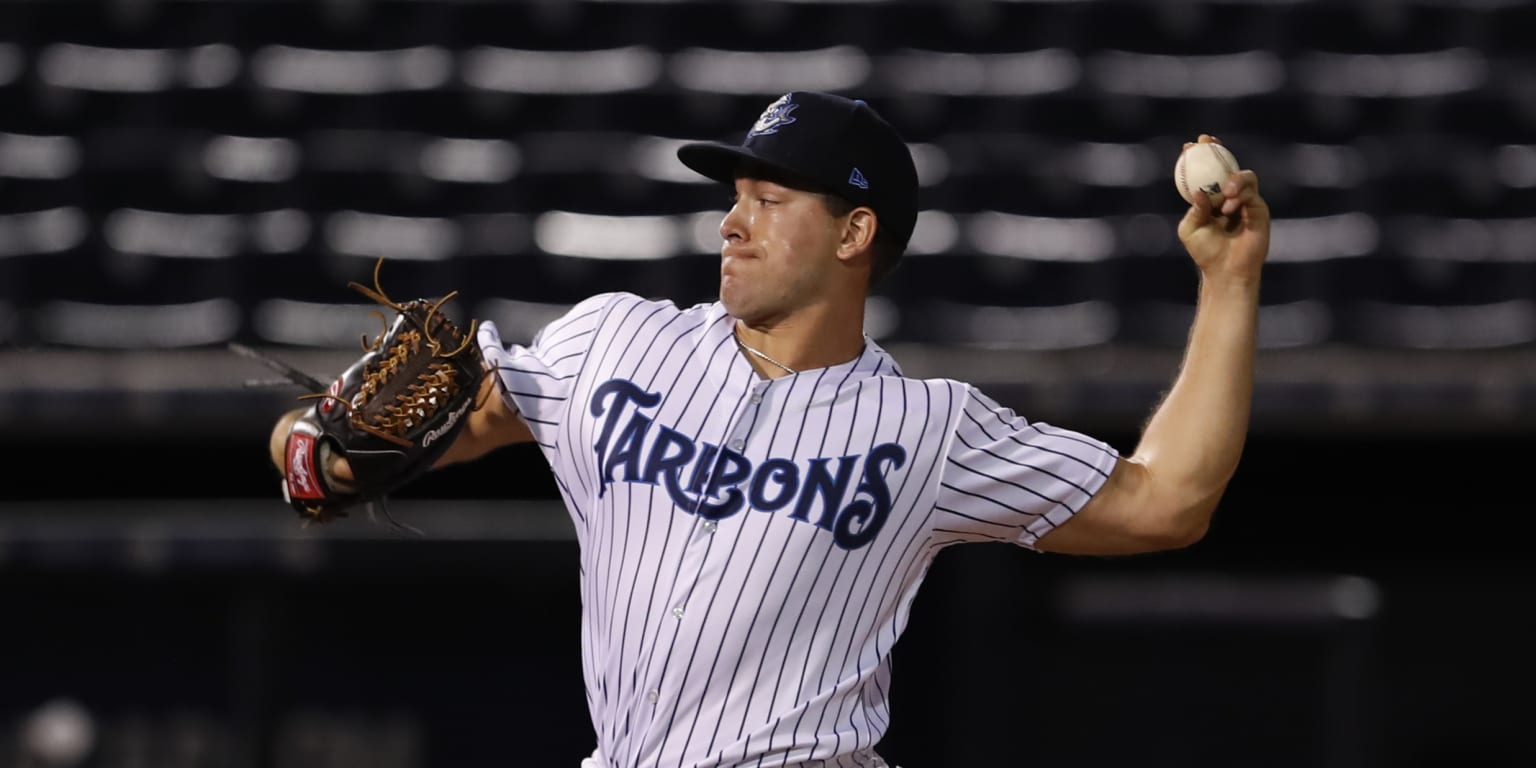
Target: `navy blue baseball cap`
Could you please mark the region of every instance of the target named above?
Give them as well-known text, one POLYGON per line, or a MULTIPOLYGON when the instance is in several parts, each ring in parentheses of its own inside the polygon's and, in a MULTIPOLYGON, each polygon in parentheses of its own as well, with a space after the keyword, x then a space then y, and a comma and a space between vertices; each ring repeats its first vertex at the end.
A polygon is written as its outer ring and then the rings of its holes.
POLYGON ((917 215, 918 181, 910 150, 900 134, 865 102, 822 92, 788 92, 770 104, 738 145, 719 142, 696 142, 683 145, 676 152, 681 163, 706 177, 731 185, 740 166, 748 160, 805 180, 856 205, 870 207, 876 214, 879 227, 904 247, 912 235, 917 215))

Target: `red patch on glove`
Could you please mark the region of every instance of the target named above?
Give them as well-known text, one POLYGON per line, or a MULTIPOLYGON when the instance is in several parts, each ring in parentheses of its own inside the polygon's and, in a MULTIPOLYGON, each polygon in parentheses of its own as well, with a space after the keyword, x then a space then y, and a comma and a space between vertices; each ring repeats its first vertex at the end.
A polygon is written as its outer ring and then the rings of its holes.
POLYGON ((288 442, 286 476, 290 497, 304 499, 320 499, 325 496, 319 484, 315 459, 317 441, 313 436, 299 432, 293 432, 288 442))

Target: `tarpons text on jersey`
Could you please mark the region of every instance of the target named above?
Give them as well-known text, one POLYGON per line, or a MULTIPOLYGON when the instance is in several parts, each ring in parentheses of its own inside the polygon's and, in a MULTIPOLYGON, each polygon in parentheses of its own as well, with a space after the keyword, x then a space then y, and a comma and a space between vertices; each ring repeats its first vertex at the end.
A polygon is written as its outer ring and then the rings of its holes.
POLYGON ((599 497, 613 481, 664 486, 677 508, 715 521, 728 518, 748 507, 768 513, 791 507, 790 519, 811 523, 832 534, 838 547, 857 550, 874 540, 890 516, 893 502, 886 473, 904 466, 908 453, 896 442, 874 445, 867 454, 812 458, 802 462, 773 456, 757 463, 731 448, 698 441, 658 422, 644 412, 659 405, 663 397, 624 379, 611 379, 595 387, 590 403, 590 415, 603 419, 594 445, 599 473, 599 497))

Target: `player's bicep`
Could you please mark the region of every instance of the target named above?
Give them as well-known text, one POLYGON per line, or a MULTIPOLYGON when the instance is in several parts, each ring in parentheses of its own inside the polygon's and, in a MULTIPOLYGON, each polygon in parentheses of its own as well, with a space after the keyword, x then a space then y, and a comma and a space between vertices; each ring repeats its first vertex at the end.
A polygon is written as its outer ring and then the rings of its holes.
POLYGON ((1144 463, 1119 457, 1109 476, 1090 500, 1074 515, 1037 540, 1034 548, 1046 552, 1087 555, 1115 555, 1136 554, 1178 548, 1191 543, 1183 534, 1166 524, 1167 517, 1162 508, 1164 503, 1158 496, 1156 483, 1144 463))

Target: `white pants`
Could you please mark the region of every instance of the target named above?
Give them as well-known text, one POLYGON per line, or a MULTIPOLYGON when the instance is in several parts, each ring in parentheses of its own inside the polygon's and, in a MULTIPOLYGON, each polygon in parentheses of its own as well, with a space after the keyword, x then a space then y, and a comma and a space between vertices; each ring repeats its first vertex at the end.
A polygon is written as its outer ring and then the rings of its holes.
MULTIPOLYGON (((579 768, 606 768, 606 764, 598 751, 594 751, 593 755, 583 759, 579 768)), ((869 753, 873 760, 872 768, 900 768, 900 766, 890 766, 882 759, 877 755, 869 753)), ((814 768, 821 765, 823 761, 813 761, 810 763, 801 764, 803 768, 814 768)))

